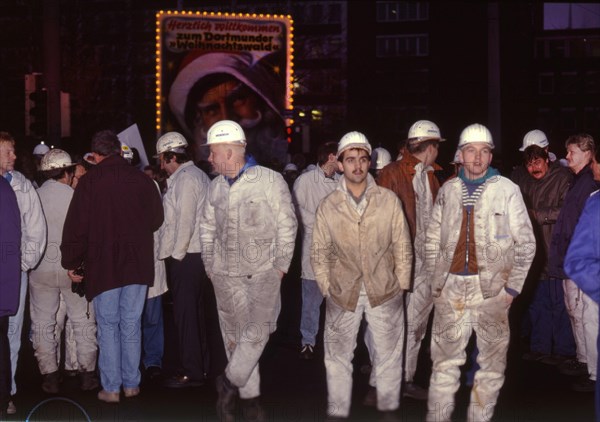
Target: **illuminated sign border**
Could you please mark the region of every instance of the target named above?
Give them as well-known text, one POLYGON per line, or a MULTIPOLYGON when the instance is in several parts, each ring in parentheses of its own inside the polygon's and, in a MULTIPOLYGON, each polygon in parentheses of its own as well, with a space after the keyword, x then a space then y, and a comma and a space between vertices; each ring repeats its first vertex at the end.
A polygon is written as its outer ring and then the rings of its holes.
POLYGON ((187 11, 165 11, 161 10, 156 15, 156 64, 155 68, 156 84, 156 123, 157 137, 161 135, 162 110, 166 105, 163 100, 163 95, 161 83, 162 77, 162 41, 161 24, 162 18, 166 16, 171 17, 191 17, 195 16, 202 17, 218 17, 238 19, 250 19, 262 21, 282 21, 287 24, 289 29, 288 34, 288 51, 286 71, 285 118, 287 125, 291 125, 293 121, 291 117, 293 109, 293 63, 294 55, 293 26, 293 20, 291 16, 287 15, 247 13, 239 13, 187 11))

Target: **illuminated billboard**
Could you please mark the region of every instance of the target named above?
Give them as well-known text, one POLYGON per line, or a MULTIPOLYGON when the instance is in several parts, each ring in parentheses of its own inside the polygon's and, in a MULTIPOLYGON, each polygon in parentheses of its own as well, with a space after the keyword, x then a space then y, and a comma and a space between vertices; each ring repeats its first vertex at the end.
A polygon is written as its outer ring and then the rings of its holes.
POLYGON ((286 128, 292 107, 292 61, 293 57, 292 22, 290 16, 278 15, 236 14, 205 12, 182 12, 162 11, 157 14, 156 51, 157 105, 156 126, 159 135, 169 131, 178 131, 186 136, 196 161, 207 160, 209 150, 200 146, 206 143, 207 130, 214 122, 225 119, 237 121, 244 129, 247 140, 247 150, 261 165, 276 166, 287 163, 287 143, 286 128))

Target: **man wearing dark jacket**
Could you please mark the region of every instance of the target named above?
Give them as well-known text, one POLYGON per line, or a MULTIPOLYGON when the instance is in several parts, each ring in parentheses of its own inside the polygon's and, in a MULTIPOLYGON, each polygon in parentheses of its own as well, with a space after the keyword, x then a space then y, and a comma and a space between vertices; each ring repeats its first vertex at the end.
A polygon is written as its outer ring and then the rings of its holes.
POLYGON ((565 305, 561 278, 548 276, 548 254, 553 230, 572 179, 570 172, 558 163, 550 161, 547 148, 548 142, 546 136, 541 130, 528 132, 523 141, 524 161, 527 177, 521 178, 518 184, 529 212, 536 236, 537 246, 536 255, 528 276, 535 285, 535 290, 528 311, 531 323, 530 352, 522 357, 527 360, 534 360, 549 364, 559 364, 562 360, 575 355, 575 344, 571 327, 565 305), (531 133, 540 135, 528 147, 527 144, 531 133))
POLYGON ((138 395, 141 375, 139 369, 141 349, 141 317, 148 286, 152 285, 154 277, 153 233, 162 225, 164 215, 160 196, 152 181, 143 173, 131 166, 120 156, 121 145, 117 136, 111 131, 102 131, 95 134, 92 140, 91 150, 97 164, 81 178, 70 205, 65 222, 61 247, 63 267, 68 270, 69 277, 75 282, 80 282, 85 278, 87 299, 93 302, 98 329, 99 363, 102 389, 98 394, 99 399, 106 402, 118 402, 121 385, 127 398, 138 395), (74 273, 82 264, 85 269, 85 277, 74 273))
POLYGON ((20 263, 21 228, 20 214, 16 196, 8 181, 0 176, 0 243, 2 247, 2 254, 0 258, 0 420, 4 420, 6 414, 11 391, 11 366, 9 342, 8 336, 9 316, 14 315, 19 305, 19 298, 21 270, 20 263))

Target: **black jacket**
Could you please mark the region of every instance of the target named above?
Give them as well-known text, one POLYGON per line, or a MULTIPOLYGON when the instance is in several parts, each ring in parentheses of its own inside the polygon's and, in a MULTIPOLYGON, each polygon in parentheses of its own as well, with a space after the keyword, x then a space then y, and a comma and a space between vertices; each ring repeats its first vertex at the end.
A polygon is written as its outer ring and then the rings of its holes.
POLYGON ((163 221, 164 216, 161 198, 152 180, 142 172, 128 164, 122 157, 114 155, 108 157, 92 168, 81 178, 73 196, 65 221, 61 247, 63 267, 70 270, 75 269, 83 262, 85 266, 86 296, 90 301, 98 294, 116 288, 132 284, 152 285, 154 278, 153 232, 159 228, 163 221))

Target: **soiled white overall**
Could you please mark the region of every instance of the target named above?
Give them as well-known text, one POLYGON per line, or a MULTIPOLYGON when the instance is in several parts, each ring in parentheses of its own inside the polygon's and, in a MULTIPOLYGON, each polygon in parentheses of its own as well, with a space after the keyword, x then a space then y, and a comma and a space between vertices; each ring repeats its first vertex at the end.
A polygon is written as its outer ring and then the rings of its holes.
POLYGON ((509 295, 503 288, 497 296, 483 299, 478 275, 462 276, 450 274, 440 296, 433 299, 435 308, 432 331, 431 354, 433 365, 432 375, 429 389, 427 422, 450 421, 454 408, 455 394, 460 385, 460 368, 466 361, 466 346, 474 330, 475 331, 479 353, 477 359, 480 368, 475 374, 467 417, 467 421, 489 421, 493 415, 496 401, 505 378, 506 357, 510 336, 508 320, 509 302, 509 295))

